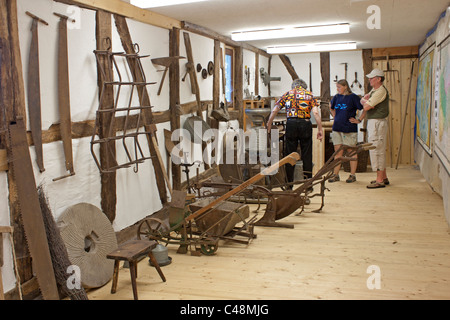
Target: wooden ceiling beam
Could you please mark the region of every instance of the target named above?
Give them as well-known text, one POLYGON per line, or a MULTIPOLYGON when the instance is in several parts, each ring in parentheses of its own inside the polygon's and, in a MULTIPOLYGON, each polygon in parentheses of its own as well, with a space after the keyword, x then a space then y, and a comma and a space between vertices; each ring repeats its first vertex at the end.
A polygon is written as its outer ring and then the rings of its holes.
POLYGON ((95 10, 102 10, 129 18, 141 22, 166 29, 171 30, 174 28, 181 28, 181 22, 175 19, 141 8, 135 6, 120 0, 54 0, 54 1, 77 6, 88 9, 95 10))

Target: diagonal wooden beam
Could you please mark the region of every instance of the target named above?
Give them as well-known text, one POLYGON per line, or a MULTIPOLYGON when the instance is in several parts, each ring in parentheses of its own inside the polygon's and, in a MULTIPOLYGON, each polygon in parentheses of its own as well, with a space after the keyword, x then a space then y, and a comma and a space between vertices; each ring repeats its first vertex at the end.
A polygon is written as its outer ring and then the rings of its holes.
MULTIPOLYGON (((147 134, 147 139, 152 159, 152 163, 154 168, 159 195, 163 205, 167 203, 167 195, 166 186, 164 178, 164 172, 160 162, 158 161, 156 148, 158 148, 158 146, 154 144, 151 134, 147 134)), ((124 49, 127 54, 135 54, 135 47, 131 37, 125 17, 115 14, 114 17, 116 26, 124 49)), ((151 106, 150 99, 146 86, 142 85, 143 86, 137 86, 137 90, 140 103, 144 106, 151 106)), ((136 58, 132 59, 129 59, 128 62, 134 81, 139 82, 143 82, 144 80, 138 69, 136 62, 136 58)), ((150 128, 154 121, 154 117, 150 108, 146 108, 143 114, 146 132, 150 132, 150 128)))
POLYGON ((300 79, 293 66, 290 60, 286 55, 282 54, 280 55, 279 56, 280 60, 282 61, 286 68, 289 74, 291 75, 292 79, 293 80, 300 79))

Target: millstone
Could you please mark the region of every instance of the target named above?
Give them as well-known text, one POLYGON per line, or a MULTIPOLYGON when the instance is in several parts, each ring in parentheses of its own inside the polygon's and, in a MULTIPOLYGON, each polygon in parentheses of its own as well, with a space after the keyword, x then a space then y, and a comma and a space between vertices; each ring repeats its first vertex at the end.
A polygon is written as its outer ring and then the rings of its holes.
POLYGON ((114 250, 118 247, 116 236, 111 223, 103 212, 95 206, 87 203, 81 203, 68 208, 58 219, 58 226, 60 229, 60 233, 67 249, 70 262, 75 266, 79 266, 81 273, 81 283, 84 288, 97 288, 102 286, 109 282, 113 276, 114 266, 114 261, 106 258, 106 255, 114 250))

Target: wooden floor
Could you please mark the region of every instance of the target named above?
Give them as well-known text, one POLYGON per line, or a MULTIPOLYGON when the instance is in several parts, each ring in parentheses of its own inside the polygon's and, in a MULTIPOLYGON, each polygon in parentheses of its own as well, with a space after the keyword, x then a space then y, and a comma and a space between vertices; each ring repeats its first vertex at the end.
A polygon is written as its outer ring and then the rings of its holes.
MULTIPOLYGON (((255 227, 256 238, 249 246, 233 243, 221 243, 216 255, 196 257, 189 254, 181 255, 176 253, 177 246, 169 246, 169 255, 173 260, 171 264, 162 268, 168 282, 163 283, 154 268, 149 266, 147 258, 138 264, 138 291, 140 300, 185 300, 261 299, 272 300, 333 299, 343 300, 354 299, 450 299, 450 236, 449 227, 445 219, 442 198, 433 192, 415 167, 410 166, 387 170, 392 184, 384 189, 370 190, 365 187, 374 176, 373 172, 357 173, 357 183, 347 184, 343 181, 327 185, 330 190, 325 197, 325 206, 322 213, 313 213, 319 206, 319 199, 315 198, 302 215, 294 214, 280 221, 296 224, 294 229, 255 227), (381 288, 370 290, 367 284, 372 273, 367 272, 370 265, 379 267, 381 288)), ((89 300, 128 300, 133 298, 129 269, 120 269, 117 294, 110 294, 111 283, 99 289, 89 292, 89 300)), ((341 170, 341 181, 349 175, 341 170)), ((375 283, 371 277, 369 284, 375 283)))

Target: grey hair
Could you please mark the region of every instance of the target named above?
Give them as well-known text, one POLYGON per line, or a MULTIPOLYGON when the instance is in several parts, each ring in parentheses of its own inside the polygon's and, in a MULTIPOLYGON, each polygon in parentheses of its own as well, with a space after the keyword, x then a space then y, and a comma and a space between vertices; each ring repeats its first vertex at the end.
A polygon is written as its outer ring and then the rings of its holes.
POLYGON ((299 86, 303 87, 301 88, 307 89, 308 87, 305 81, 301 79, 297 79, 293 81, 291 87, 293 89, 299 86))

